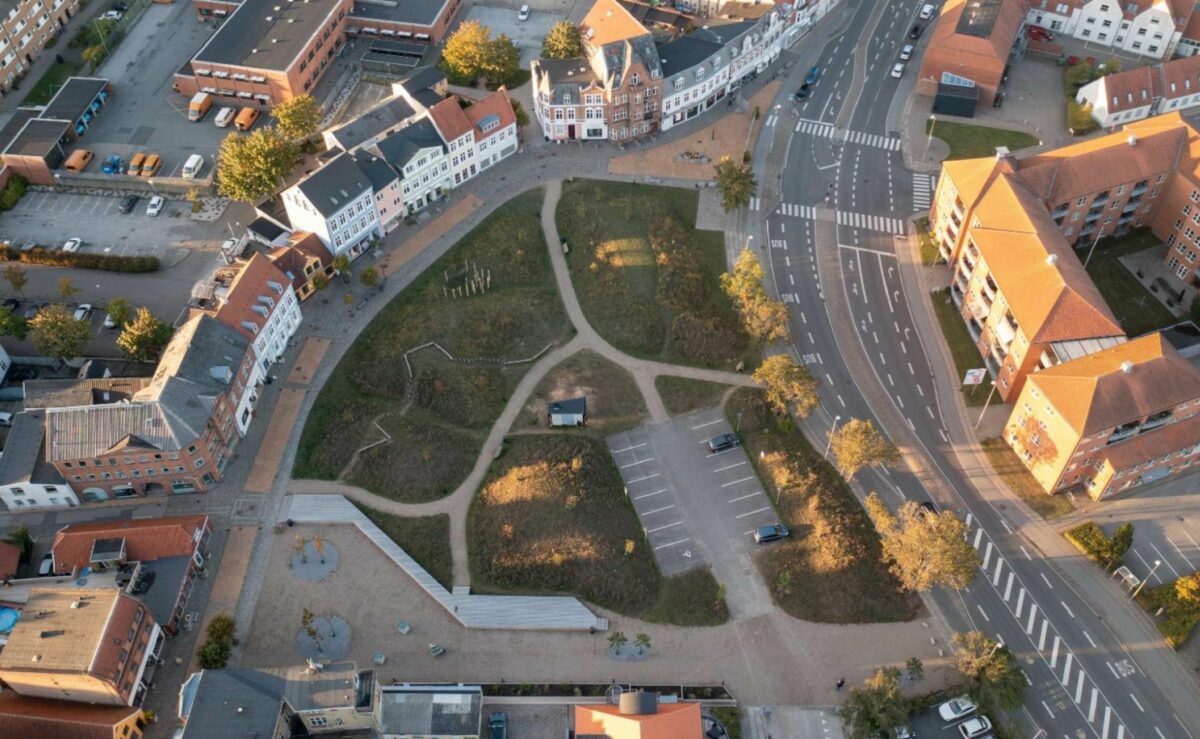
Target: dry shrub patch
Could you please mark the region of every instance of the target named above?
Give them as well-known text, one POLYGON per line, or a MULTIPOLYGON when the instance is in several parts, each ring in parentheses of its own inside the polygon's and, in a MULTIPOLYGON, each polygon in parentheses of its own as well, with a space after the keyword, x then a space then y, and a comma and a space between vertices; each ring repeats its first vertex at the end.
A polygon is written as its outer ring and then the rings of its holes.
POLYGON ((680 415, 693 411, 718 405, 729 386, 723 384, 672 376, 661 375, 656 378, 656 387, 668 412, 673 415, 680 415))
POLYGON ((572 355, 551 369, 543 378, 531 394, 520 419, 515 425, 515 430, 548 428, 548 404, 553 400, 563 400, 582 396, 587 399, 588 424, 579 431, 602 436, 639 425, 647 414, 642 396, 631 373, 588 349, 572 355))

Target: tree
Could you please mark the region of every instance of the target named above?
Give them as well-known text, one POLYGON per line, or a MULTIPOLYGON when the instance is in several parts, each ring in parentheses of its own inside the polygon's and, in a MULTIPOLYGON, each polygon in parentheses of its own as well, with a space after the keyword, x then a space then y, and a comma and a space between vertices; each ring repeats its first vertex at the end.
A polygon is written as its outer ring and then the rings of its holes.
POLYGON ((619 650, 629 641, 622 631, 612 631, 608 638, 608 642, 611 649, 615 651, 619 650))
POLYGON ((577 26, 566 19, 557 22, 552 26, 543 40, 542 57, 552 59, 571 59, 584 56, 581 32, 577 26))
POLYGON ((84 49, 81 53, 82 60, 90 65, 93 69, 97 67, 107 54, 106 47, 102 44, 94 44, 84 49))
POLYGON ((323 653, 323 640, 318 627, 314 623, 315 619, 315 615, 305 607, 302 610, 301 622, 302 628, 307 635, 313 640, 319 652, 323 653))
POLYGON ((208 640, 225 641, 232 642, 236 629, 236 622, 230 615, 222 613, 214 616, 210 621, 206 629, 206 635, 208 640))
POLYGON ((831 434, 831 447, 838 461, 840 470, 847 479, 852 478, 861 467, 878 464, 889 465, 899 462, 900 455, 896 447, 886 440, 869 420, 851 419, 831 434))
POLYGON ((647 651, 651 648, 651 637, 647 634, 643 632, 639 632, 635 637, 634 645, 640 650, 647 651))
POLYGON ((900 671, 893 667, 879 669, 864 682, 864 688, 853 688, 841 710, 848 739, 875 739, 881 736, 892 736, 893 729, 906 723, 909 712, 909 704, 900 691, 900 671))
POLYGON ((1176 597, 1181 601, 1188 604, 1195 604, 1200 603, 1200 573, 1195 573, 1183 576, 1177 579, 1175 585, 1176 597))
POLYGON ((502 33, 489 43, 485 66, 483 71, 490 84, 495 85, 503 84, 512 78, 518 71, 520 67, 520 47, 507 35, 502 33))
POLYGON ((908 659, 906 663, 906 670, 910 679, 917 681, 921 680, 923 677, 923 662, 919 658, 914 656, 908 659))
POLYGON ((960 590, 971 583, 979 566, 979 556, 966 540, 966 526, 951 512, 930 513, 912 501, 906 501, 894 515, 890 512, 876 493, 871 493, 866 500, 866 509, 880 535, 884 558, 892 563, 890 568, 906 589, 916 591, 927 591, 938 585, 960 590))
POLYGON ((11 307, 5 306, 0 306, 0 336, 13 336, 19 340, 24 339, 28 331, 28 326, 26 321, 22 316, 17 314, 11 307))
POLYGON ((363 270, 359 276, 360 281, 366 288, 374 288, 378 283, 379 275, 378 271, 375 267, 371 266, 363 270))
POLYGON ((65 301, 69 301, 80 292, 69 277, 61 277, 57 283, 57 288, 59 296, 65 301))
POLYGON ((90 336, 89 324, 84 321, 76 321, 68 308, 60 304, 52 304, 41 309, 28 323, 31 339, 36 350, 47 357, 64 360, 79 356, 83 351, 90 336))
POLYGON ((10 531, 6 538, 6 541, 17 546, 20 550, 19 561, 23 563, 29 563, 32 557, 35 541, 30 531, 26 525, 21 524, 10 531))
POLYGON ((734 304, 742 320, 745 331, 757 341, 768 343, 786 340, 788 335, 786 306, 770 298, 763 287, 763 269, 756 255, 750 249, 743 249, 730 273, 723 274, 720 279, 721 286, 734 304))
POLYGON ((472 84, 488 68, 490 49, 492 42, 490 29, 477 21, 469 20, 464 22, 447 39, 442 54, 441 66, 448 75, 468 84, 472 84))
POLYGON ((718 190, 720 194, 723 209, 727 213, 749 205, 751 199, 757 193, 757 183, 748 164, 734 162, 727 154, 715 166, 715 171, 718 190))
POLYGON ((1014 710, 1022 704, 1024 689, 1028 684, 1015 658, 1008 649, 980 631, 953 634, 952 641, 957 648, 956 665, 960 673, 971 682, 969 693, 979 701, 1008 710, 1014 710))
POLYGON ((122 297, 118 297, 111 300, 106 309, 106 313, 109 319, 118 327, 124 327, 132 318, 131 308, 128 300, 122 297))
POLYGON ((1071 66, 1065 72, 1065 80, 1073 91, 1074 90, 1092 81, 1097 76, 1095 71, 1089 63, 1085 62, 1081 62, 1071 66))
POLYGON ((298 147, 286 138, 274 127, 262 127, 246 135, 231 133, 222 142, 219 153, 218 188, 220 194, 226 197, 252 204, 273 193, 278 185, 292 169, 299 151, 298 147))
POLYGON ((338 254, 333 261, 333 266, 336 273, 344 275, 348 275, 351 263, 349 257, 345 254, 338 254))
POLYGON ((27 271, 16 264, 10 264, 5 269, 4 276, 14 292, 21 295, 28 281, 27 271))
POLYGON ((272 114, 276 119, 276 129, 287 139, 304 139, 315 133, 322 119, 322 112, 321 107, 311 95, 304 94, 290 99, 272 108, 272 114))
POLYGON ((169 325, 155 317, 148 308, 142 307, 137 312, 133 320, 128 323, 117 339, 117 343, 126 357, 132 361, 144 362, 155 358, 170 339, 173 332, 169 325))
POLYGON ((524 109, 520 102, 516 100, 510 100, 514 114, 516 124, 519 130, 530 123, 530 119, 528 114, 524 109))
POLYGON ((1113 567, 1120 562, 1124 554, 1128 551, 1132 544, 1134 533, 1134 528, 1132 522, 1125 522, 1114 532, 1110 542, 1108 556, 1109 561, 1113 563, 1113 567))
POLYGON ((227 665, 232 646, 230 642, 207 640, 198 651, 198 658, 199 666, 203 669, 223 669, 227 665))
POLYGON ((329 282, 328 276, 323 272, 317 272, 311 279, 314 290, 321 290, 328 286, 329 282))
POLYGON ((766 386, 766 398, 781 413, 786 413, 793 409, 801 417, 806 416, 820 406, 820 399, 818 394, 819 382, 804 366, 795 362, 790 352, 769 356, 753 374, 753 378, 766 386))

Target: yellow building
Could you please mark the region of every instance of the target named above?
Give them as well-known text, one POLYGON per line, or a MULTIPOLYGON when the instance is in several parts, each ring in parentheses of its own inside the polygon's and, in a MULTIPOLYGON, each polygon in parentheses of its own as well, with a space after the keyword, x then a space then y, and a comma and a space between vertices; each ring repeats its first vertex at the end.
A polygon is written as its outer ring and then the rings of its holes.
POLYGON ((1185 470, 1197 462, 1200 447, 1200 372, 1160 334, 1151 334, 1030 375, 1017 399, 1004 436, 1048 494, 1075 489, 1099 500, 1185 470))

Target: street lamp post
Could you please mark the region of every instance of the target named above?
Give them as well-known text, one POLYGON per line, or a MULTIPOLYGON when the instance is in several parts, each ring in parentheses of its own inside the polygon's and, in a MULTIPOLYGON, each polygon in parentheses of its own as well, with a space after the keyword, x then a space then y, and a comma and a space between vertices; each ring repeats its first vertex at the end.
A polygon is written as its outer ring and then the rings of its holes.
POLYGON ((985 402, 985 404, 974 427, 976 429, 978 429, 989 406, 996 389, 996 384, 993 379, 991 390, 985 402))
POLYGON ((998 649, 1004 647, 1005 643, 1002 641, 997 641, 994 645, 988 656, 988 661, 990 661, 998 649))
POLYGON ((1084 263, 1085 270, 1088 265, 1096 247, 1104 231, 1103 224, 1099 223, 1099 219, 1097 219, 1097 235, 1090 248, 1084 263))
POLYGON ((830 432, 829 433, 829 438, 823 456, 826 460, 828 458, 828 454, 831 448, 832 440, 837 428, 837 424, 841 419, 840 415, 836 415, 833 420, 833 424, 830 432))
POLYGON ((924 155, 923 156, 927 158, 936 124, 936 115, 930 115, 930 126, 927 138, 927 143, 924 155))
POLYGON ((1154 565, 1147 577, 1142 581, 1134 591, 1130 599, 1135 599, 1147 582, 1154 574, 1157 569, 1161 564, 1161 560, 1155 560, 1154 565))

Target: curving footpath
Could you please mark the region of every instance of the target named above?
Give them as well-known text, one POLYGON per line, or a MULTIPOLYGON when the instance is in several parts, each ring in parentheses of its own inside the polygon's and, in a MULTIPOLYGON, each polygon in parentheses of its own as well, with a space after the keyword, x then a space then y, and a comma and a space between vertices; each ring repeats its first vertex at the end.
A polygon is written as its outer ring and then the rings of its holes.
POLYGON ((655 379, 660 376, 672 376, 738 386, 755 387, 760 385, 746 375, 732 372, 683 366, 636 358, 618 350, 599 335, 587 320, 576 295, 557 230, 555 214, 561 194, 561 179, 546 183, 546 193, 541 213, 541 220, 557 286, 566 311, 576 331, 576 336, 566 344, 549 352, 530 367, 517 386, 500 416, 493 425, 469 475, 450 495, 436 501, 412 504, 401 503, 346 483, 315 480, 290 480, 287 491, 296 495, 341 495, 386 513, 408 517, 448 514, 449 519, 454 583, 465 586, 470 582, 466 525, 468 509, 487 472, 528 398, 549 370, 580 350, 590 350, 631 372, 643 397, 652 422, 666 421, 669 416, 655 386, 655 379))

